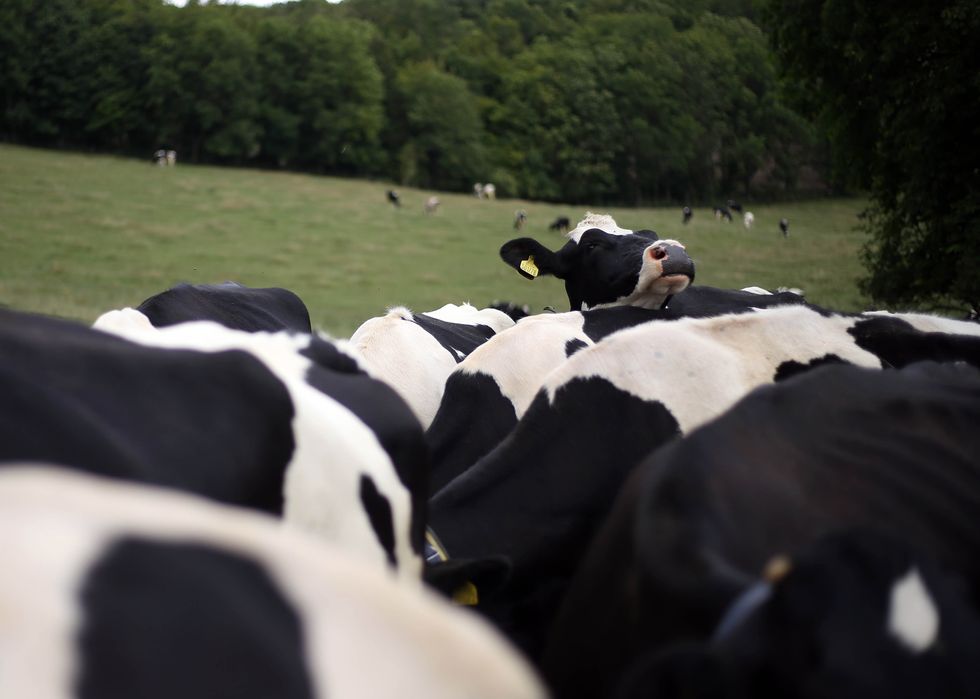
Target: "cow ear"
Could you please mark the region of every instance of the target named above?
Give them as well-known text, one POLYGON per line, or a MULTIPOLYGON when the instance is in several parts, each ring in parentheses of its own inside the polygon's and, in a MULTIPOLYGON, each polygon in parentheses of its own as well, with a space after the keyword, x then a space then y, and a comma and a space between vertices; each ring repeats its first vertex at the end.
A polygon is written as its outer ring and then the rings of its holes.
POLYGON ((560 279, 564 279, 564 261, 560 253, 552 252, 535 240, 530 238, 518 238, 505 243, 500 250, 500 256, 507 264, 513 267, 524 277, 532 280, 540 275, 552 275, 560 279))
POLYGON ((425 582, 446 596, 462 604, 477 604, 480 598, 487 598, 502 587, 510 576, 511 564, 507 558, 500 556, 493 556, 479 559, 452 559, 428 564, 424 571, 423 578, 425 582))

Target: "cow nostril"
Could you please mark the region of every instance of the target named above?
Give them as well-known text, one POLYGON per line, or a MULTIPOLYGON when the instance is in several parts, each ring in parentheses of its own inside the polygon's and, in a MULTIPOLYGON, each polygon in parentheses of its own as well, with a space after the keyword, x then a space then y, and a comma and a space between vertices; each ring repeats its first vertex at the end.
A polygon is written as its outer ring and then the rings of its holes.
POLYGON ((666 258, 667 254, 663 247, 656 247, 651 250, 651 257, 656 260, 660 260, 666 258))

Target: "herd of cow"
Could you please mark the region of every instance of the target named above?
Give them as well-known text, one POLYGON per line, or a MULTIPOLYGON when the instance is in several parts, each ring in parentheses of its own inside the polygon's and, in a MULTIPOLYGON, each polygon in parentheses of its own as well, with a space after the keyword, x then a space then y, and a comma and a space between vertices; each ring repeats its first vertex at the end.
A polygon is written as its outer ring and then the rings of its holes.
POLYGON ((682 244, 588 213, 557 252, 528 237, 503 244, 501 258, 527 280, 549 275, 564 281, 571 311, 515 318, 496 308, 451 305, 421 314, 397 306, 340 341, 314 331, 304 301, 286 289, 181 284, 130 308, 106 312, 92 326, 0 308, 0 637, 0 697, 620 697, 977 697, 980 688, 980 324, 920 314, 840 313, 813 306, 798 295, 695 286, 693 262, 682 244))

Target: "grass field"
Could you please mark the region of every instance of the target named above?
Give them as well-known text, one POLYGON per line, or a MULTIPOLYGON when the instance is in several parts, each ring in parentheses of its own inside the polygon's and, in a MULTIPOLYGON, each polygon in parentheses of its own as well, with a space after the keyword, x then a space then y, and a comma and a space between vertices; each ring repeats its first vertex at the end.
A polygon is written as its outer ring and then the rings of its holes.
POLYGON ((239 169, 181 165, 159 169, 148 162, 0 145, 0 305, 92 322, 104 310, 139 304, 143 299, 181 281, 198 283, 234 280, 250 286, 283 286, 295 291, 307 302, 315 325, 337 336, 347 336, 364 320, 398 304, 420 311, 466 301, 482 306, 498 298, 566 311, 563 283, 550 277, 528 282, 498 259, 499 245, 518 235, 532 236, 556 250, 565 239, 546 228, 558 214, 577 222, 588 209, 614 215, 621 227, 651 229, 684 242, 697 264, 697 283, 725 287, 802 287, 811 302, 841 310, 858 310, 867 305, 855 286, 862 270, 857 256, 864 238, 853 230, 862 200, 827 200, 767 206, 750 204, 757 223, 752 230, 714 220, 709 209, 696 209, 691 224, 682 227, 679 207, 638 209, 556 205, 513 200, 481 201, 472 196, 438 193, 443 205, 436 215, 423 215, 422 205, 431 192, 399 187, 403 206, 397 210, 385 201, 386 183, 239 169), (515 209, 525 209, 529 221, 521 234, 511 228, 515 209), (791 221, 790 237, 784 240, 776 224, 783 215, 791 221))

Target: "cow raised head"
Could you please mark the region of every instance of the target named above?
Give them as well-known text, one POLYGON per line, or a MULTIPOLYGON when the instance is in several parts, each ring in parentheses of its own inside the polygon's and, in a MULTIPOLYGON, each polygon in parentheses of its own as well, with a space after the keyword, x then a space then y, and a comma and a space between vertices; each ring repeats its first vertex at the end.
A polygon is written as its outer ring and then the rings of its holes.
POLYGON ((559 251, 551 251, 533 238, 518 238, 505 243, 500 250, 501 258, 526 278, 532 280, 541 275, 551 275, 564 280, 571 310, 583 310, 616 305, 630 305, 648 308, 659 308, 672 295, 684 290, 694 280, 694 264, 682 245, 674 240, 662 240, 651 230, 632 231, 620 228, 610 216, 587 213, 585 218, 568 234, 569 240, 559 251))

